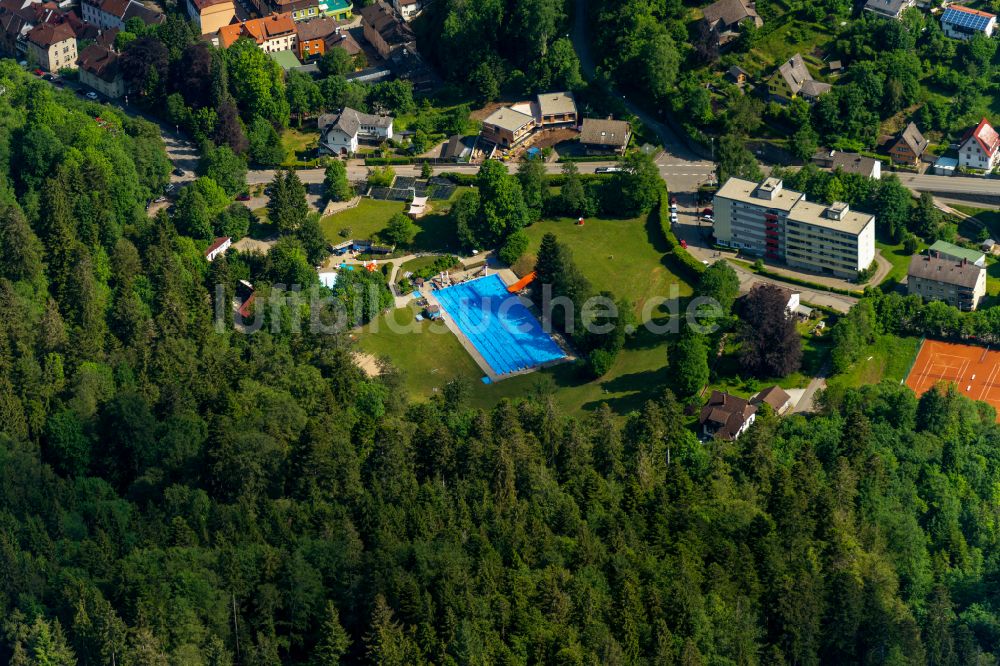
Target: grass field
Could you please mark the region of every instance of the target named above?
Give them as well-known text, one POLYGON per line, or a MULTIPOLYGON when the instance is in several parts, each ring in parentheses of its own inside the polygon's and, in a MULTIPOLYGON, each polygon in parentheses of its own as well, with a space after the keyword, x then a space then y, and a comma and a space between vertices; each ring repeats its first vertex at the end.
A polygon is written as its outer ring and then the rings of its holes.
MULTIPOLYGON (((535 253, 544 234, 551 231, 571 251, 576 265, 596 289, 612 291, 616 297, 629 299, 639 313, 650 298, 659 297, 673 297, 672 287, 678 297, 691 296, 691 286, 672 272, 665 263, 665 248, 656 228, 645 217, 621 220, 587 219, 585 226, 577 226, 573 219, 564 218, 537 222, 526 230, 531 241, 529 253, 535 253)), ((534 265, 533 257, 527 257, 518 264, 525 266, 534 265)))
POLYGON ((904 379, 916 355, 919 344, 919 338, 911 337, 903 338, 885 335, 881 337, 871 346, 861 354, 859 359, 845 372, 830 378, 827 383, 829 392, 834 401, 848 388, 856 387, 866 384, 877 384, 884 380, 900 382, 904 379))
MULTIPOLYGON (((321 226, 327 238, 335 243, 347 237, 358 239, 370 239, 387 226, 389 220, 394 214, 405 211, 407 207, 403 202, 375 200, 363 197, 356 207, 336 214, 325 217, 321 220, 321 226), (350 233, 346 237, 339 234, 342 229, 350 229, 350 233)), ((448 201, 431 201, 432 212, 414 221, 417 231, 412 246, 406 250, 457 252, 452 225, 446 217, 451 205, 461 193, 472 188, 458 188, 448 201)))
POLYGON ((325 234, 330 240, 335 242, 344 238, 339 232, 343 229, 350 229, 347 237, 361 239, 369 239, 385 228, 390 218, 395 214, 405 210, 405 204, 400 202, 384 201, 379 201, 363 198, 356 207, 321 219, 321 225, 325 234))
POLYGON ((583 381, 576 364, 568 363, 546 370, 515 377, 490 385, 483 384, 481 370, 453 335, 440 323, 414 322, 415 309, 405 308, 385 315, 362 329, 357 335, 359 349, 370 354, 388 357, 394 365, 404 371, 406 389, 411 400, 427 400, 455 376, 465 376, 472 388, 472 405, 487 408, 503 398, 514 398, 551 393, 555 402, 568 413, 591 410, 604 401, 621 415, 638 408, 647 400, 655 398, 667 386, 666 355, 663 340, 643 330, 629 342, 606 377, 595 381, 583 381), (387 324, 389 316, 400 326, 413 328, 407 332, 392 331, 387 324))
MULTIPOLYGON (((902 243, 892 245, 877 241, 876 246, 881 252, 883 257, 890 261, 893 267, 881 284, 889 286, 901 282, 906 276, 908 271, 911 255, 904 251, 902 243)), ((918 247, 918 253, 926 249, 928 245, 921 240, 918 247)))
POLYGON ((319 133, 315 131, 304 131, 293 128, 289 128, 282 131, 281 136, 281 142, 285 155, 283 164, 290 165, 312 158, 313 149, 318 145, 319 133))
MULTIPOLYGON (((470 380, 474 405, 487 407, 504 397, 522 397, 551 392, 556 403, 570 413, 594 409, 604 401, 620 414, 639 408, 647 400, 656 398, 668 384, 666 338, 642 328, 630 339, 605 377, 592 381, 584 378, 575 364, 568 363, 546 370, 505 380, 492 385, 481 384, 482 372, 453 335, 421 335, 392 332, 381 320, 378 327, 368 326, 359 333, 359 348, 369 353, 388 356, 394 364, 405 372, 407 390, 412 398, 426 399, 453 377, 460 374, 470 380)), ((678 297, 690 296, 692 287, 672 273, 664 263, 664 251, 656 229, 649 228, 646 219, 613 220, 593 219, 580 228, 571 219, 538 222, 527 230, 535 251, 543 234, 551 230, 573 253, 576 264, 597 290, 608 290, 635 303, 638 309, 653 296, 671 296, 670 286, 674 284, 678 297)), ((414 313, 408 309, 394 314, 401 323, 412 322, 414 313)), ((420 329, 426 331, 431 326, 424 321, 420 329)), ((530 266, 533 260, 528 259, 523 265, 530 266)))

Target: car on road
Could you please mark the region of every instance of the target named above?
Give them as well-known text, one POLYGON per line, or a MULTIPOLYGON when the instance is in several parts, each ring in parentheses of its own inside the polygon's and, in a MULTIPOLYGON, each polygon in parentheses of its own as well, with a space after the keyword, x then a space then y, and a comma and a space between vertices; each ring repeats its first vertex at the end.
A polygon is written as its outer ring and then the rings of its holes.
POLYGON ((240 193, 242 194, 237 195, 236 200, 242 202, 250 201, 251 200, 251 196, 249 194, 245 193, 240 193))
POLYGON ((186 172, 182 169, 179 167, 177 167, 172 170, 172 173, 174 176, 181 177, 185 176, 186 172))
POLYGON ((595 168, 594 173, 597 174, 616 173, 621 171, 621 168, 611 166, 613 167, 599 167, 595 168))
POLYGON ((89 91, 85 95, 87 99, 94 101, 98 100, 98 95, 97 93, 93 91, 89 91))

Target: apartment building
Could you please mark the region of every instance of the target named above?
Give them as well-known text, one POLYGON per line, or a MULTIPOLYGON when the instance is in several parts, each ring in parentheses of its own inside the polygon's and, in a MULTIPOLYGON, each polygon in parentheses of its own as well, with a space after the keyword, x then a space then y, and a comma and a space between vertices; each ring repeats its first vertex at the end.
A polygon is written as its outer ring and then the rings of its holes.
POLYGON ((846 203, 839 202, 828 206, 807 201, 804 194, 786 189, 780 179, 770 177, 759 183, 731 177, 716 193, 714 203, 714 232, 718 244, 738 249, 745 253, 783 262, 790 266, 849 279, 871 264, 875 256, 875 216, 851 210, 846 203))
POLYGON ((962 310, 975 310, 986 292, 986 269, 964 259, 958 261, 944 257, 938 252, 929 251, 925 254, 915 255, 911 258, 907 279, 908 294, 916 294, 927 300, 940 300, 962 310))
POLYGON ((57 72, 64 69, 76 69, 78 56, 76 38, 70 26, 66 23, 54 24, 44 23, 35 26, 27 34, 27 51, 41 69, 51 72, 57 72))

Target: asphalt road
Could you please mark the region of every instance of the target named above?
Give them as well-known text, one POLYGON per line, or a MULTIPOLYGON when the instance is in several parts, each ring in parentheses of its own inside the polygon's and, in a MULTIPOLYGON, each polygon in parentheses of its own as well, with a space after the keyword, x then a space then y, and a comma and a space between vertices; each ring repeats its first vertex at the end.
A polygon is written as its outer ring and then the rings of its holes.
POLYGON ((964 194, 993 196, 1000 198, 1000 180, 995 179, 955 176, 920 175, 901 173, 896 173, 901 182, 912 189, 919 191, 926 191, 936 194, 964 194))

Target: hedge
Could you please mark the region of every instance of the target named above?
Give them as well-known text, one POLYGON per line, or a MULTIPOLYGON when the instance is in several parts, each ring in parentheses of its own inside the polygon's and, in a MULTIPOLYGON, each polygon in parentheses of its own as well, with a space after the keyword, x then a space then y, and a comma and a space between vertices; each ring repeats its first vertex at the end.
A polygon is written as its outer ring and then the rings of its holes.
POLYGON ((668 253, 674 256, 691 278, 697 280, 706 269, 705 265, 690 254, 680 243, 673 232, 671 227, 669 205, 669 194, 665 187, 661 189, 659 202, 656 206, 656 214, 658 218, 659 226, 670 249, 668 253))
POLYGON ((750 269, 757 274, 761 276, 807 288, 817 291, 822 291, 860 298, 864 292, 857 290, 849 290, 832 287, 789 276, 784 274, 771 271, 766 268, 757 269, 750 265, 750 269))

